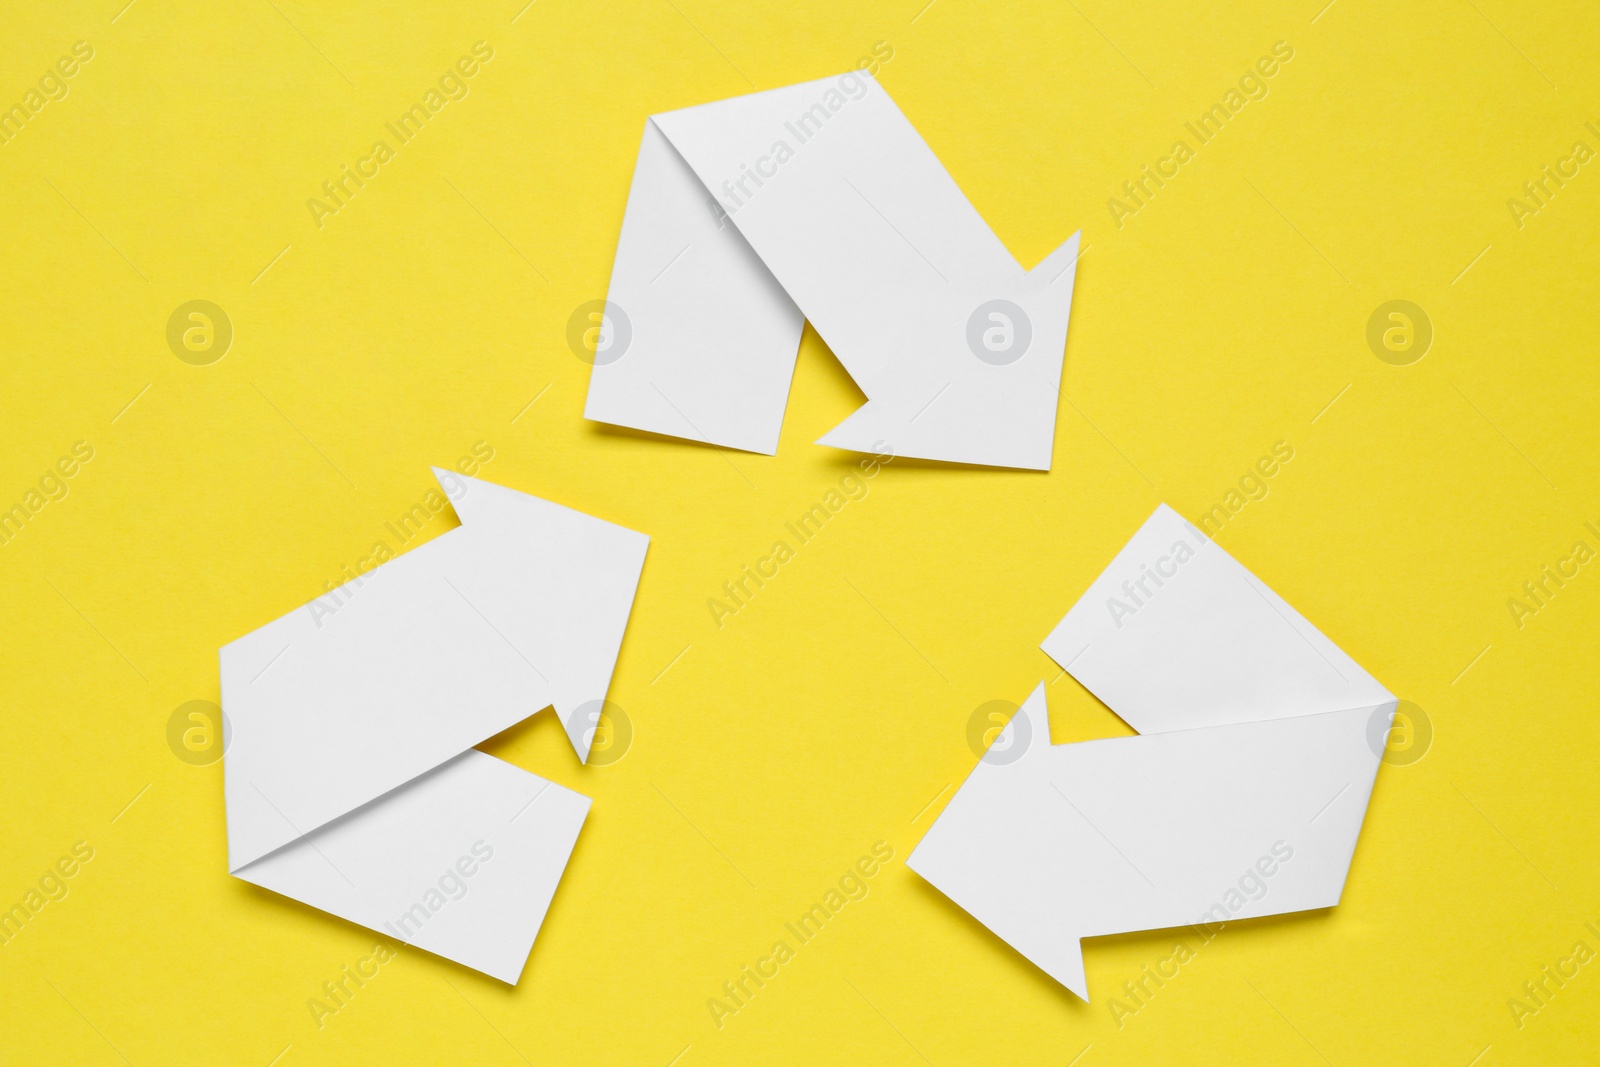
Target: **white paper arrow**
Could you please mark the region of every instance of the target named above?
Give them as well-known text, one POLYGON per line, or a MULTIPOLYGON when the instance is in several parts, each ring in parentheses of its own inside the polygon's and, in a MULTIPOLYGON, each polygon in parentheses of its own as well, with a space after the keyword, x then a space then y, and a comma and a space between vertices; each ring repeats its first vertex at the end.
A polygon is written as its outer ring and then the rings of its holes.
POLYGON ((907 864, 1063 985, 1089 999, 1079 939, 1089 936, 1237 919, 1333 906, 1340 898, 1396 702, 1389 693, 1279 597, 1176 513, 1162 504, 1044 643, 1047 652, 1142 735, 1052 746, 1043 683, 1029 697, 911 855, 907 864))
POLYGON ((553 704, 581 761, 592 737, 579 709, 606 696, 648 544, 646 536, 514 490, 435 469, 463 524, 221 649, 222 699, 231 732, 224 763, 231 873, 514 983, 587 813, 588 799, 469 748, 553 704))
POLYGON ((1024 270, 996 237, 891 98, 863 71, 653 116, 646 125, 617 251, 604 319, 595 311, 595 360, 585 414, 591 419, 768 454, 775 452, 803 320, 809 320, 868 397, 866 404, 818 442, 833 447, 986 465, 1048 470, 1078 248, 1076 233, 1032 270, 1024 270))

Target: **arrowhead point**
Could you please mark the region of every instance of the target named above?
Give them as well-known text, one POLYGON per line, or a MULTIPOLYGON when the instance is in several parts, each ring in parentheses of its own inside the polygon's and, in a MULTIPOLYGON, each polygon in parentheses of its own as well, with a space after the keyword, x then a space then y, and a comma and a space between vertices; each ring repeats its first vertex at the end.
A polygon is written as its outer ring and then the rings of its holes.
POLYGON ((595 723, 583 711, 605 699, 649 539, 646 535, 538 497, 477 478, 435 467, 434 473, 465 527, 493 536, 510 550, 507 566, 524 560, 534 566, 547 595, 545 610, 566 610, 568 619, 562 628, 564 656, 550 671, 555 692, 552 705, 581 763, 587 761, 595 723), (558 568, 548 564, 553 554, 565 560, 558 568))
POLYGON ((905 364, 891 377, 857 381, 868 391, 869 401, 815 443, 857 451, 888 451, 897 456, 974 465, 1045 471, 1051 469, 1061 376, 1081 235, 1076 232, 1020 280, 996 284, 1022 311, 1022 322, 1031 324, 1031 344, 1009 363, 990 363, 971 335, 938 341, 939 352, 922 352, 926 359, 905 364))
POLYGON ((1044 682, 1040 683, 991 743, 982 760, 909 857, 907 865, 1052 978, 1088 1002, 1088 988, 1081 947, 1080 917, 1070 913, 1040 866, 1040 803, 1055 799, 1048 786, 1050 736, 1044 682))

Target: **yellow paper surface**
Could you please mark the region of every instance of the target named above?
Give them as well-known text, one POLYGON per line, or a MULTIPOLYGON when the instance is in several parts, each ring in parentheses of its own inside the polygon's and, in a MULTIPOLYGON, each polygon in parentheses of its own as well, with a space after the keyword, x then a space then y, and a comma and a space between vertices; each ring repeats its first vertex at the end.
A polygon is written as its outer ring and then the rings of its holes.
POLYGON ((0 131, 0 509, 24 508, 0 549, 4 769, 0 791, 0 908, 23 907, 0 948, 0 1061, 22 1063, 974 1063, 1590 1063, 1600 976, 1594 643, 1600 628, 1600 494, 1593 254, 1600 236, 1599 12, 1580 4, 1210 4, 1202 14, 1105 3, 574 3, 432 5, 71 1, 0 14, 0 131), (409 948, 377 964, 373 934, 227 876, 220 771, 189 702, 218 700, 217 647, 326 591, 383 545, 398 552, 455 524, 426 510, 431 465, 465 461, 485 477, 651 533, 653 542, 611 693, 632 730, 622 759, 583 769, 547 714, 486 747, 596 799, 521 985, 512 988, 409 948), (828 75, 867 60, 981 212, 1025 265, 1084 230, 1053 468, 1047 476, 896 461, 864 480, 853 456, 812 446, 862 398, 808 330, 777 457, 732 453, 584 423, 587 368, 566 343, 570 314, 604 293, 643 120, 651 113, 828 75), (1413 739, 1380 774, 1341 907, 1239 925, 1173 963, 1179 930, 1090 941, 1091 1005, 1078 1002, 904 868, 902 861, 973 764, 992 700, 1018 701, 1046 678, 1058 741, 1127 731, 1037 649, 1037 644, 1159 500, 1196 521, 1220 507, 1219 541, 1415 709, 1413 739), (1418 319, 1368 321, 1395 299, 1420 307, 1433 336, 1417 361, 1418 319), (788 928, 833 890, 837 908, 807 942, 788 928), (233 338, 213 362, 221 321, 173 314, 197 299, 222 309, 233 338), (793 553, 760 587, 746 577, 782 540, 793 553), (805 544, 787 528, 817 504, 830 518, 805 544), (421 504, 428 521, 408 539, 393 525, 421 504), (389 127, 422 104, 421 131, 389 127))

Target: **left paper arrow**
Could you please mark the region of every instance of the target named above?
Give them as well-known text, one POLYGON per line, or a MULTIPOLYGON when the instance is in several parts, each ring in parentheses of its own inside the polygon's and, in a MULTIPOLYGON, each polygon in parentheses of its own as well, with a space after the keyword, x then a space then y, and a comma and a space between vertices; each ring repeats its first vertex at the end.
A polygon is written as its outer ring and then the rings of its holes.
POLYGON ((435 469, 463 524, 221 649, 222 699, 232 733, 224 761, 230 872, 242 878, 515 983, 588 810, 588 799, 470 748, 546 707, 554 706, 580 759, 586 759, 591 732, 581 710, 606 696, 648 545, 647 536, 502 486, 435 469))

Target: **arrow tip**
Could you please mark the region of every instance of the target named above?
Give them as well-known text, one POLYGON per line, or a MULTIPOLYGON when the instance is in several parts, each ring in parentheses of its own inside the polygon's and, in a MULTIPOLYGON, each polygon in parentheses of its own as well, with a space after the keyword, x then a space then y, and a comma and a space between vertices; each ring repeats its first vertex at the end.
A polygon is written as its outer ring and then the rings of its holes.
POLYGON ((1051 877, 1051 861, 1040 854, 1041 790, 1047 797, 1051 744, 1045 683, 1041 681, 989 744, 981 761, 907 859, 908 866, 1048 975, 1088 1003, 1088 988, 1081 944, 1081 927, 1051 877))
POLYGON ((464 526, 498 534, 513 553, 500 563, 527 569, 546 600, 540 610, 560 619, 551 638, 563 651, 551 665, 551 704, 580 762, 587 762, 649 542, 647 535, 537 496, 435 466, 432 471, 464 526))

